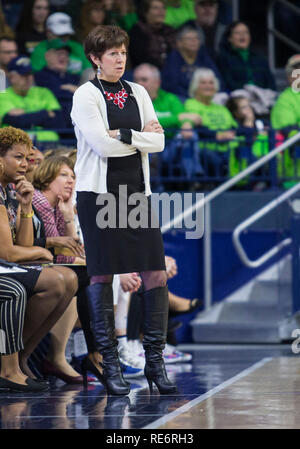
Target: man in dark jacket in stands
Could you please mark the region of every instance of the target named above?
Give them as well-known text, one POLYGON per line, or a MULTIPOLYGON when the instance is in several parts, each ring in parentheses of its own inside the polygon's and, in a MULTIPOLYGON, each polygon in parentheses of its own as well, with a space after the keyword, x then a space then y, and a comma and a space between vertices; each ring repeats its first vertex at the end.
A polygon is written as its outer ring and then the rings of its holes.
POLYGON ((162 0, 141 0, 137 9, 139 20, 132 28, 129 34, 130 38, 129 53, 132 66, 135 67, 142 63, 149 63, 156 66, 161 69, 169 52, 175 47, 175 38, 176 30, 164 23, 166 15, 166 11, 165 2, 162 0))
POLYGON ((69 61, 70 47, 66 44, 65 44, 56 40, 49 43, 50 48, 45 55, 47 66, 40 71, 35 73, 35 80, 37 85, 43 87, 50 89, 58 100, 62 108, 67 127, 72 127, 70 116, 73 95, 78 86, 80 77, 75 74, 71 74, 67 72, 69 61))
POLYGON ((196 15, 196 19, 190 20, 181 26, 187 26, 191 27, 195 29, 199 32, 201 40, 203 44, 208 50, 211 57, 215 58, 219 49, 219 46, 226 28, 226 25, 218 21, 219 4, 219 0, 196 0, 194 6, 196 15))

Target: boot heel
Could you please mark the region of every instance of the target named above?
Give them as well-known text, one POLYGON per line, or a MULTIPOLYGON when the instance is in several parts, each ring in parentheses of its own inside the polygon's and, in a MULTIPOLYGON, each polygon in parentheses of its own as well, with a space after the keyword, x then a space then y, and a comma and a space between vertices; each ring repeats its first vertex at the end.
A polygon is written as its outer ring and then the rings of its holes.
MULTIPOLYGON (((86 379, 87 375, 87 371, 89 371, 95 375, 96 377, 102 384, 106 390, 107 394, 113 396, 119 396, 128 395, 130 391, 129 385, 125 383, 119 372, 115 372, 114 374, 106 375, 103 371, 102 375, 99 370, 87 357, 82 360, 81 369, 85 388, 87 388, 87 383, 86 379)), ((98 361, 99 366, 104 370, 104 366, 98 361)))
POLYGON ((149 385, 150 392, 152 395, 152 383, 155 384, 160 394, 174 394, 177 390, 176 386, 168 379, 165 368, 163 360, 154 363, 150 366, 146 364, 145 369, 145 376, 147 380, 149 385))
POLYGON ((88 372, 85 372, 81 375, 83 375, 83 383, 84 389, 87 389, 88 388, 87 373, 88 372))
POLYGON ((148 383, 149 387, 150 394, 154 393, 153 392, 153 381, 151 379, 147 378, 148 383))

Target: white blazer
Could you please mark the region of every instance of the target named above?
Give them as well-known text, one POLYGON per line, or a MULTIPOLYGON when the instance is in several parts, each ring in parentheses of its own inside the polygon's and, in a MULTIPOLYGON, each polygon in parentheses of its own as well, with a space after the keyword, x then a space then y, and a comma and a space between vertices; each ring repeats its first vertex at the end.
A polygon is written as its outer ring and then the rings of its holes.
MULTIPOLYGON (((97 193, 107 193, 107 157, 123 157, 135 154, 139 149, 141 152, 143 173, 145 185, 145 193, 147 197, 151 194, 150 183, 150 174, 148 153, 163 152, 165 142, 164 134, 160 134, 151 132, 139 132, 131 129, 131 144, 126 144, 114 138, 110 137, 107 131, 109 128, 107 114, 106 103, 102 93, 93 83, 87 82, 78 88, 74 94, 71 116, 77 141, 77 148, 78 152, 75 166, 76 182, 76 191, 91 191, 97 193)), ((137 102, 139 110, 142 128, 151 120, 158 120, 151 100, 147 92, 144 87, 136 83, 128 82, 132 88, 132 92, 137 102)))

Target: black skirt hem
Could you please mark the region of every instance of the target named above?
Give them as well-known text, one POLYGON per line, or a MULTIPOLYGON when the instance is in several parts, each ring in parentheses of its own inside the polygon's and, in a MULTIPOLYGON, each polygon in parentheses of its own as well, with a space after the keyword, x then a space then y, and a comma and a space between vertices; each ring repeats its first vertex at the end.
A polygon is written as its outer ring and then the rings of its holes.
POLYGON ((98 271, 94 273, 90 272, 88 268, 88 275, 89 277, 96 276, 112 275, 116 275, 132 273, 139 273, 149 271, 166 271, 166 266, 158 267, 157 266, 149 268, 149 265, 147 268, 141 269, 132 268, 121 270, 118 273, 114 272, 112 273, 111 271, 110 273, 106 272, 100 272, 98 271))

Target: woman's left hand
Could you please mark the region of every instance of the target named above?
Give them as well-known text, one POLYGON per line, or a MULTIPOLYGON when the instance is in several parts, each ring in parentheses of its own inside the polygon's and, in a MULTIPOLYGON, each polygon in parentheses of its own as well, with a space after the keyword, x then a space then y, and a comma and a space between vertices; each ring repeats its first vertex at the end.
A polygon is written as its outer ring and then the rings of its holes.
POLYGON ((117 135, 118 129, 114 130, 107 130, 108 133, 111 138, 117 138, 117 135))
POLYGON ((152 120, 146 124, 143 129, 142 132, 152 132, 162 134, 164 134, 164 131, 162 127, 158 121, 156 120, 152 120))
POLYGON ((33 197, 34 189, 33 185, 28 181, 26 180, 25 176, 21 176, 15 181, 16 191, 16 198, 20 204, 23 211, 26 213, 31 211, 32 197, 33 197))
POLYGON ((140 288, 141 284, 141 280, 140 276, 136 273, 128 273, 126 274, 120 274, 120 280, 121 286, 124 292, 128 292, 132 293, 137 291, 140 288))

